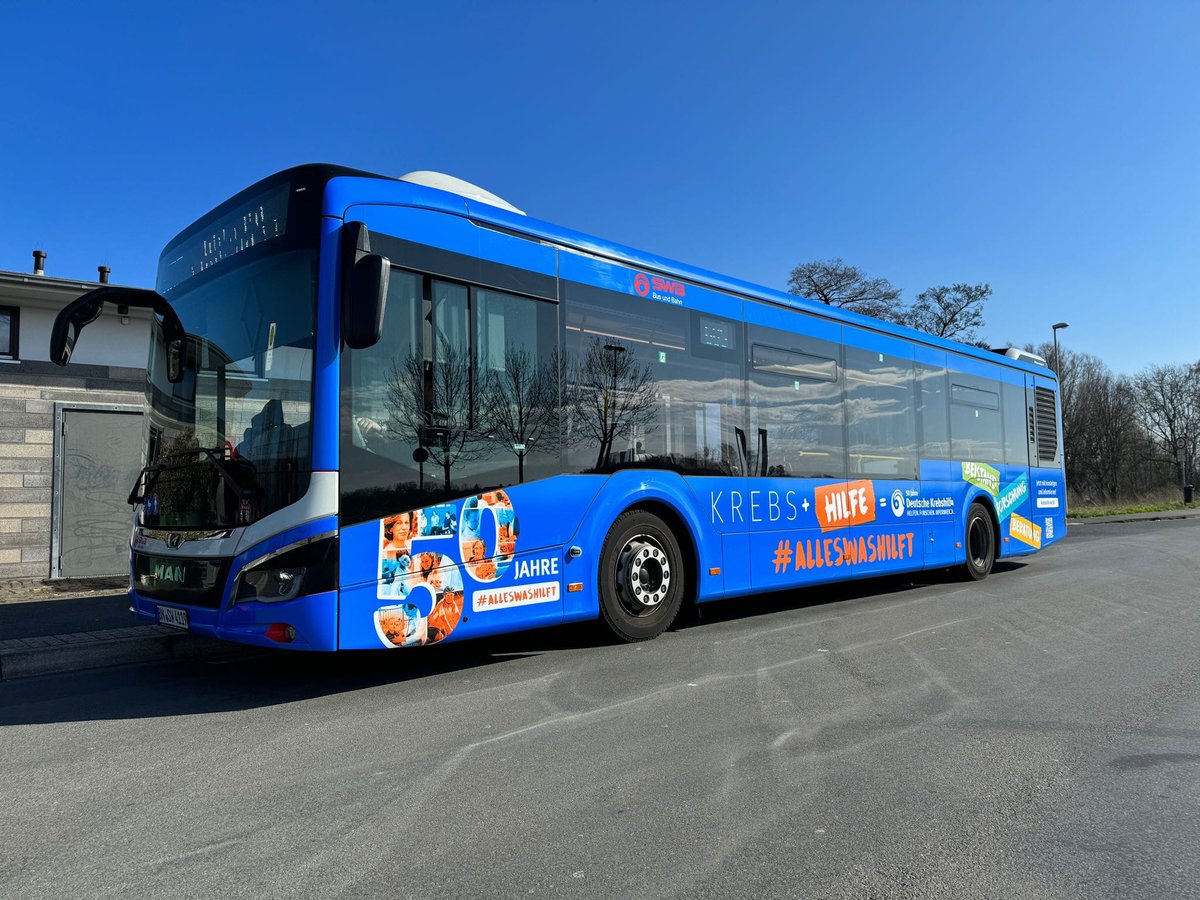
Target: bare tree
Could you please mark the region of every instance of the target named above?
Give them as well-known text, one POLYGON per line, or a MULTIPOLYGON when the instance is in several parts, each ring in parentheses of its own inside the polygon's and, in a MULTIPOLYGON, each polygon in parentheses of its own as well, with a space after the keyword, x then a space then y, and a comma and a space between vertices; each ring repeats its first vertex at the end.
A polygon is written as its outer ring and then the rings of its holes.
POLYGON ((445 491, 451 491, 451 470, 457 464, 479 458, 482 452, 482 435, 472 427, 470 397, 471 361, 468 353, 442 339, 436 360, 427 362, 419 351, 396 359, 386 386, 386 395, 390 416, 387 429, 427 452, 430 460, 443 468, 445 491))
POLYGON ((565 379, 564 406, 569 409, 583 432, 598 443, 596 470, 602 469, 607 463, 615 440, 620 437, 629 437, 638 429, 649 429, 657 415, 657 394, 655 380, 650 367, 639 364, 632 352, 621 341, 611 340, 606 343, 595 337, 587 348, 583 358, 570 367, 570 373, 565 379))
POLYGON ((807 262, 794 268, 789 276, 788 289, 792 294, 888 321, 898 321, 901 314, 901 291, 884 278, 869 278, 857 267, 846 264, 841 258, 807 262))
POLYGON ((919 294, 914 304, 898 317, 898 321, 908 326, 940 337, 974 343, 978 338, 976 330, 984 326, 983 306, 991 294, 991 288, 987 283, 974 285, 957 283, 931 287, 919 294))
POLYGON ((1114 375, 1105 365, 1092 366, 1078 385, 1077 399, 1079 410, 1083 415, 1077 417, 1077 427, 1080 433, 1075 439, 1076 446, 1083 444, 1087 465, 1075 467, 1076 482, 1085 485, 1095 495, 1109 502, 1136 491, 1139 467, 1146 465, 1148 448, 1144 433, 1139 424, 1133 387, 1129 378, 1114 375))
POLYGON ((539 365, 533 354, 524 347, 506 347, 503 367, 500 371, 490 369, 481 374, 479 421, 487 439, 516 455, 518 464, 518 481, 523 483, 525 456, 551 443, 557 447, 560 415, 558 382, 559 362, 556 355, 539 365))
POLYGON ((1152 365, 1137 375, 1135 381, 1138 406, 1143 423, 1167 456, 1174 460, 1176 469, 1184 480, 1191 476, 1185 460, 1194 464, 1200 443, 1200 365, 1152 365))
MULTIPOLYGON (((1168 457, 1164 455, 1162 443, 1148 430, 1142 413, 1141 388, 1135 379, 1114 374, 1100 358, 1060 347, 1059 389, 1063 420, 1064 465, 1069 489, 1086 500, 1111 501, 1134 498, 1169 487, 1174 479, 1168 457)), ((1026 348, 1048 359, 1053 355, 1053 344, 1046 342, 1035 348, 1026 348)))
POLYGON ((1064 467, 1068 486, 1079 496, 1094 499, 1110 499, 1113 492, 1101 490, 1097 452, 1103 441, 1102 433, 1106 424, 1104 413, 1111 387, 1112 373, 1099 358, 1087 354, 1070 352, 1064 349, 1062 353, 1063 364, 1059 371, 1059 387, 1063 424, 1064 467))

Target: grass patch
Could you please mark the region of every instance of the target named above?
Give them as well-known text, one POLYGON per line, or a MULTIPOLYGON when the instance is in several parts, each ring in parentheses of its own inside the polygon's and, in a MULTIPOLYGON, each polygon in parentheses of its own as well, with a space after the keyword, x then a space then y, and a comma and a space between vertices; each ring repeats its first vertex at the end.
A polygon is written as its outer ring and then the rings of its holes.
POLYGON ((1194 502, 1190 504, 1186 504, 1181 501, 1175 502, 1145 503, 1137 503, 1106 505, 1076 505, 1068 508, 1068 519, 1082 519, 1101 516, 1126 515, 1144 513, 1174 511, 1200 508, 1200 503, 1194 502))

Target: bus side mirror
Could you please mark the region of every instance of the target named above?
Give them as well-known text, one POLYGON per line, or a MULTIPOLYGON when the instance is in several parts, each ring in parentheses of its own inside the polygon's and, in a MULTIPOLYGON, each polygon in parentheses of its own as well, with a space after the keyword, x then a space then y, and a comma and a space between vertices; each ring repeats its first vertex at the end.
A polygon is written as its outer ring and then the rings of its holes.
POLYGON ((361 257, 354 263, 347 290, 343 297, 343 337, 347 346, 353 349, 365 349, 377 343, 381 337, 390 275, 390 262, 386 257, 370 254, 361 257))
POLYGON ((49 350, 50 361, 60 366, 67 366, 82 330, 98 319, 106 302, 123 306, 149 309, 162 318, 162 334, 168 349, 168 379, 174 384, 182 380, 183 350, 186 333, 179 317, 166 298, 151 290, 105 285, 88 292, 75 299, 58 313, 52 327, 49 350), (177 347, 173 364, 171 349, 177 347))
POLYGON ((390 272, 390 261, 385 257, 372 253, 369 230, 364 222, 350 221, 344 225, 342 236, 342 338, 350 349, 365 349, 377 343, 381 337, 390 272))
POLYGON ((86 294, 70 304, 58 314, 52 328, 49 352, 50 360, 59 366, 67 366, 80 335, 84 328, 99 318, 104 306, 104 299, 93 297, 94 291, 86 294))

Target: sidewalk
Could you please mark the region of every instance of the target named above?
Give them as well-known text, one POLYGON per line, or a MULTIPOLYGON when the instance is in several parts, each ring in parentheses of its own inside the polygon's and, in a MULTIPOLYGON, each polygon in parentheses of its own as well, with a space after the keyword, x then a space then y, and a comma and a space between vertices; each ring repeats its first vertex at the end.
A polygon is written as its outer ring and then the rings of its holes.
POLYGON ((212 655, 237 651, 238 646, 137 621, 130 611, 125 578, 43 583, 0 582, 0 681, 121 664, 212 655))
POLYGON ((1200 518, 1200 505, 1189 509, 1171 510, 1157 512, 1135 513, 1120 515, 1087 517, 1079 519, 1068 517, 1068 526, 1073 527, 1081 525, 1098 524, 1108 524, 1179 519, 1200 518))

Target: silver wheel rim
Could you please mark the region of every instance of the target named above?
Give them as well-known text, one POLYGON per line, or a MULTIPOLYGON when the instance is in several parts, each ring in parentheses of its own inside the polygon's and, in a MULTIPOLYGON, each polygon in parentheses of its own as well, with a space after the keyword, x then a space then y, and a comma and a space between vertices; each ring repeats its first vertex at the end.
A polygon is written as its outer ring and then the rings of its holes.
POLYGON ((658 540, 647 535, 636 535, 628 540, 622 548, 618 556, 616 585, 618 597, 623 608, 633 616, 644 616, 653 613, 669 595, 673 578, 670 562, 663 546, 658 540))

